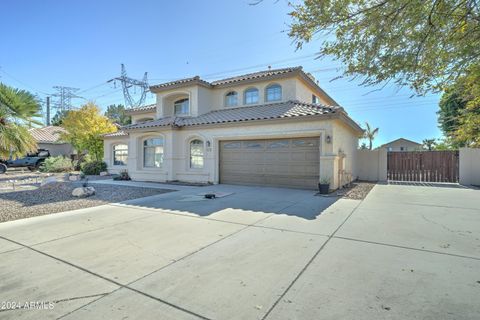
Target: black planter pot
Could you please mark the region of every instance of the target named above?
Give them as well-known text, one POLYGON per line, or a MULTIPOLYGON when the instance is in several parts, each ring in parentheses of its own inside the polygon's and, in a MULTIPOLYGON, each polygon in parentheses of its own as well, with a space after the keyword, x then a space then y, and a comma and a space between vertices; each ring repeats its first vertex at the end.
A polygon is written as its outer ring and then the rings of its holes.
POLYGON ((319 189, 319 193, 322 194, 328 194, 329 192, 329 184, 330 183, 326 184, 319 183, 318 185, 319 189))

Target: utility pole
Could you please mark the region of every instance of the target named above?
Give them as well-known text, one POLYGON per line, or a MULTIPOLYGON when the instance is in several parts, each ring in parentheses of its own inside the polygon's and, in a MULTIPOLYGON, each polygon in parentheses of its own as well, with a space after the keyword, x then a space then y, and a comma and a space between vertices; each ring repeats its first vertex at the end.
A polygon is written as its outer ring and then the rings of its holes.
POLYGON ((46 125, 49 126, 50 126, 50 96, 47 96, 46 99, 46 125))

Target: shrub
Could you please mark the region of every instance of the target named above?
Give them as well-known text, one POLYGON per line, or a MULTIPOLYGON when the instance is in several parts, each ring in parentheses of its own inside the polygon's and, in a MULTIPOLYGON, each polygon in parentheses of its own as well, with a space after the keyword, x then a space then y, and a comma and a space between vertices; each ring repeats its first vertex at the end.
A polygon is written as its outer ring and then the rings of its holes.
POLYGON ((120 172, 119 176, 114 177, 114 180, 122 180, 127 181, 132 179, 130 178, 128 173, 127 170, 124 170, 120 172))
POLYGON ((50 157, 46 159, 40 169, 43 172, 68 172, 73 170, 73 168, 71 160, 62 156, 58 156, 54 157, 50 157))
POLYGON ((83 162, 81 165, 81 170, 83 174, 88 175, 99 175, 101 171, 102 172, 107 170, 107 165, 105 162, 101 161, 92 161, 88 162, 83 162))

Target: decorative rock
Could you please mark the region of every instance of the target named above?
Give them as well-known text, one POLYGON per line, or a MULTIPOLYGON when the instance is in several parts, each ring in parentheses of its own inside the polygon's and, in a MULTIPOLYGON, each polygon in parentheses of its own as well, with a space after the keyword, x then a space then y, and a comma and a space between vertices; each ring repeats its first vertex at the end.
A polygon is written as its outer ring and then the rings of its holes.
POLYGON ((78 176, 80 175, 70 175, 68 179, 70 180, 68 181, 78 181, 80 177, 78 176))
POLYGON ((49 177, 43 180, 40 185, 41 187, 52 184, 56 184, 58 181, 56 177, 52 176, 53 177, 49 177))
POLYGON ((100 176, 107 176, 108 174, 108 172, 106 171, 102 171, 104 172, 100 172, 100 176))
POLYGON ((75 188, 72 192, 72 196, 77 197, 87 197, 91 196, 95 194, 95 190, 94 187, 77 187, 79 188, 75 188))

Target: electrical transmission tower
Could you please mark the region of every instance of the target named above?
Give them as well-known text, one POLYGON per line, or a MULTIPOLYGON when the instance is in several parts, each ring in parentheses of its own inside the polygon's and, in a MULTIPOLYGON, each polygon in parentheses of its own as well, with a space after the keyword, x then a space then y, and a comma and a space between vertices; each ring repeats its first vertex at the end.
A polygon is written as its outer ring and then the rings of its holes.
POLYGON ((126 71, 124 64, 121 64, 121 76, 112 79, 107 82, 113 82, 116 87, 116 81, 120 82, 122 86, 125 103, 127 108, 129 107, 133 108, 138 107, 143 105, 145 101, 147 92, 149 91, 149 88, 147 78, 147 73, 146 71, 142 80, 138 80, 128 77, 126 71), (129 90, 129 89, 133 88, 135 91, 137 87, 140 89, 140 98, 137 100, 135 100, 129 90))
POLYGON ((53 107, 58 110, 57 111, 57 112, 61 112, 70 110, 74 108, 71 103, 72 98, 83 98, 79 96, 74 93, 80 89, 76 88, 61 86, 54 86, 53 88, 57 90, 57 93, 51 95, 56 98, 57 96, 58 100, 54 102, 53 107))

